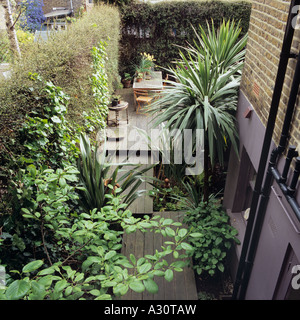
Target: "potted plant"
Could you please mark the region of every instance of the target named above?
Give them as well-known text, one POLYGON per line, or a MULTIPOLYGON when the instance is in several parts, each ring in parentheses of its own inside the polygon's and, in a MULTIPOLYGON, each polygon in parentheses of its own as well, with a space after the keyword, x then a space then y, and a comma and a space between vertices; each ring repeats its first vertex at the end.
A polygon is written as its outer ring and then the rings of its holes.
POLYGON ((131 82, 132 77, 131 76, 129 73, 125 73, 124 76, 123 82, 124 88, 130 88, 131 82))
POLYGON ((113 95, 112 98, 112 106, 118 106, 116 105, 120 104, 121 100, 121 96, 119 95, 113 95))
POLYGON ((143 78, 144 74, 142 72, 138 72, 136 78, 137 82, 141 82, 143 78))

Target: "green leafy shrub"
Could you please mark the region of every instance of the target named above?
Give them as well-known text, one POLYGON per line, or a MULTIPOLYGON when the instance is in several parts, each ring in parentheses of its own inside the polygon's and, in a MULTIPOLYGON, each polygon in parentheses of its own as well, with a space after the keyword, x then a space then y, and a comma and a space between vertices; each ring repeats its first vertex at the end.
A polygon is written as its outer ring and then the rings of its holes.
POLYGON ((2 263, 8 263, 12 265, 23 263, 32 258, 40 255, 47 246, 52 247, 52 241, 47 242, 51 234, 43 236, 44 240, 40 242, 39 235, 42 229, 40 224, 33 220, 26 222, 23 215, 25 211, 28 219, 30 215, 37 218, 44 216, 44 209, 49 209, 49 201, 56 203, 58 210, 65 212, 77 204, 71 202, 77 198, 72 195, 72 190, 66 186, 66 179, 75 182, 78 178, 73 176, 68 170, 77 157, 79 151, 73 134, 65 117, 67 110, 68 96, 63 93, 62 89, 50 82, 46 82, 36 75, 30 74, 32 86, 28 88, 28 98, 36 102, 37 108, 26 115, 22 126, 17 136, 20 146, 20 154, 15 150, 7 155, 13 155, 11 160, 7 162, 5 169, 8 187, 8 192, 3 199, 3 206, 0 218, 0 224, 3 230, 4 248, 11 248, 1 253, 2 263), (58 205, 63 200, 67 202, 63 207, 58 205), (52 175, 48 177, 51 171, 52 175))
MULTIPOLYGON (((35 210, 30 211, 25 210, 23 215, 26 219, 40 222, 44 233, 51 230, 56 246, 60 246, 60 254, 55 259, 48 263, 41 259, 30 261, 17 270, 10 270, 15 276, 9 282, 6 287, 0 289, 0 299, 9 300, 40 300, 44 299, 57 300, 66 299, 71 300, 80 299, 111 299, 116 296, 123 296, 129 289, 139 293, 146 290, 152 293, 157 293, 158 287, 153 276, 164 277, 166 281, 172 281, 175 272, 181 272, 188 262, 184 259, 192 254, 194 248, 185 241, 190 236, 198 238, 199 234, 191 233, 178 222, 157 216, 151 219, 147 215, 144 219, 134 218, 129 210, 123 210, 119 195, 109 195, 111 201, 99 211, 95 209, 88 213, 76 214, 68 214, 68 208, 63 214, 56 206, 58 201, 52 202, 49 196, 51 189, 48 194, 40 195, 40 201, 46 203, 44 212, 39 215, 35 210), (127 258, 119 252, 122 246, 122 234, 136 231, 160 233, 168 239, 160 249, 143 257, 136 257, 132 254, 127 258), (121 231, 114 230, 113 226, 116 222, 123 227, 121 231), (173 255, 176 260, 169 265, 167 255, 173 255), (55 211, 49 210, 50 206, 55 211)), ((61 178, 57 180, 57 172, 45 171, 45 180, 55 184, 63 184, 66 189, 68 182, 62 183, 61 178), (51 180, 55 175, 55 182, 51 180)), ((60 202, 59 206, 65 206, 66 197, 60 202)))
POLYGON ((216 274, 217 271, 224 272, 225 268, 225 260, 228 252, 233 242, 239 243, 239 241, 236 237, 238 231, 229 224, 229 217, 222 208, 218 200, 212 198, 207 204, 202 202, 196 209, 187 212, 184 221, 194 232, 197 232, 203 235, 199 238, 195 239, 191 237, 188 239, 195 249, 193 257, 194 261, 194 268, 199 275, 205 272, 212 276, 216 274))
MULTIPOLYGON (((19 139, 25 149, 22 155, 19 159, 20 162, 31 163, 41 166, 48 166, 53 168, 62 167, 75 161, 79 150, 76 146, 76 142, 67 120, 65 119, 69 97, 65 94, 60 87, 54 86, 52 82, 46 82, 41 92, 36 92, 34 87, 30 88, 32 92, 38 100, 41 100, 39 109, 26 115, 25 120, 20 131, 20 135, 19 139)), ((38 76, 35 81, 44 83, 38 76)), ((31 76, 34 80, 34 75, 31 76)))
POLYGON ((109 84, 107 74, 106 68, 107 60, 107 55, 106 51, 107 43, 100 40, 98 46, 92 48, 93 68, 93 73, 91 77, 91 84, 94 100, 94 111, 90 111, 92 114, 92 120, 94 125, 94 129, 103 129, 106 125, 106 120, 108 112, 108 107, 110 100, 109 84))
POLYGON ((12 54, 10 50, 10 43, 8 37, 8 36, 5 30, 0 30, 0 63, 6 63, 11 62, 12 58, 12 54))
POLYGON ((75 193, 75 187, 70 184, 78 180, 77 169, 71 166, 61 169, 38 169, 32 163, 25 169, 21 169, 16 177, 12 190, 13 202, 13 210, 11 215, 1 215, 1 224, 3 227, 2 241, 0 247, 0 263, 9 266, 9 268, 20 268, 20 265, 28 263, 31 259, 38 258, 42 258, 51 263, 52 259, 56 259, 59 249, 52 236, 62 223, 61 220, 68 220, 79 196, 75 193))
POLYGON ((20 47, 21 51, 24 45, 32 44, 34 41, 34 35, 28 31, 25 31, 21 29, 17 29, 16 32, 17 37, 20 47))
POLYGON ((108 90, 111 94, 119 83, 118 66, 119 21, 120 21, 118 9, 108 6, 101 5, 88 12, 75 22, 69 25, 67 31, 53 32, 47 41, 40 41, 28 44, 24 44, 22 58, 11 64, 11 78, 0 83, 0 145, 5 147, 0 148, 0 166, 4 165, 2 157, 14 148, 18 152, 20 146, 16 138, 16 134, 22 125, 25 115, 34 111, 39 111, 39 101, 31 94, 32 80, 28 78, 28 73, 38 73, 45 81, 50 81, 56 86, 60 87, 69 98, 67 118, 75 126, 85 124, 84 110, 88 115, 95 113, 99 113, 99 109, 95 102, 95 98, 91 81, 93 74, 100 74, 99 70, 95 72, 92 55, 92 48, 97 46, 101 41, 106 41, 105 54, 105 69, 107 76, 108 90), (12 146, 12 141, 16 142, 12 146))
POLYGON ((180 197, 185 197, 185 195, 179 187, 175 185, 176 186, 171 186, 168 188, 161 187, 157 184, 151 193, 153 197, 154 212, 155 211, 179 211, 183 209, 182 203, 178 200, 182 198, 180 197))

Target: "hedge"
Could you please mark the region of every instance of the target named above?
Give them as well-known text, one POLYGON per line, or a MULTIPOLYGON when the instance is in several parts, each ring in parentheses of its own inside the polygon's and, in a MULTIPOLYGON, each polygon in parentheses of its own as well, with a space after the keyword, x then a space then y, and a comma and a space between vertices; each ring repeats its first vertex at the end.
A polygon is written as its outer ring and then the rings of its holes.
POLYGON ((55 86, 59 86, 70 98, 68 106, 67 119, 75 125, 85 125, 84 113, 95 110, 95 99, 92 85, 93 77, 92 48, 102 41, 107 42, 106 49, 107 58, 106 63, 106 68, 108 79, 108 86, 111 93, 120 82, 118 72, 120 15, 117 8, 109 6, 102 5, 95 8, 73 23, 69 25, 66 31, 54 33, 46 42, 36 42, 24 48, 21 60, 15 62, 12 66, 12 75, 10 80, 0 80, 0 173, 6 165, 7 159, 12 160, 14 152, 22 152, 22 147, 18 141, 18 131, 24 121, 25 116, 35 111, 40 112, 40 101, 29 92, 37 92, 39 88, 30 89, 33 84, 28 73, 37 73, 43 80, 52 82, 55 86))
POLYGON ((246 1, 232 1, 228 2, 218 1, 170 1, 170 2, 148 3, 140 3, 134 2, 121 7, 122 30, 122 34, 120 50, 120 73, 126 72, 133 73, 134 64, 137 64, 141 52, 146 52, 154 55, 159 66, 168 67, 172 61, 178 57, 178 49, 175 45, 185 45, 187 41, 191 42, 194 36, 192 26, 197 27, 199 24, 206 28, 206 23, 213 19, 216 25, 224 19, 233 19, 241 22, 242 31, 241 36, 245 34, 248 30, 251 11, 251 4, 246 1))

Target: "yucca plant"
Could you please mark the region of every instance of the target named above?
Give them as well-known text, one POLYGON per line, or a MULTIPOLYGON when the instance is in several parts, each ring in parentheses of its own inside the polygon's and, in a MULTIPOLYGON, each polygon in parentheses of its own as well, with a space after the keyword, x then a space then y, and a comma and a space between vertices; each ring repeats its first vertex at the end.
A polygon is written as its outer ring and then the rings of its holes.
POLYGON ((238 72, 242 66, 245 54, 245 48, 248 37, 247 33, 241 38, 239 38, 241 33, 240 22, 236 23, 233 21, 228 20, 226 23, 224 20, 219 29, 216 30, 212 19, 211 27, 207 21, 207 34, 202 26, 199 26, 199 34, 193 27, 196 37, 193 42, 193 45, 190 44, 186 49, 197 57, 198 52, 204 57, 208 54, 212 56, 214 65, 221 71, 225 71, 233 68, 238 72))
POLYGON ((238 49, 232 40, 231 35, 237 40, 236 36, 239 32, 239 26, 231 22, 223 23, 217 33, 214 27, 206 35, 201 27, 199 35, 196 31, 195 47, 189 46, 180 51, 180 60, 176 63, 178 67, 169 69, 168 73, 177 81, 168 81, 168 86, 162 91, 161 98, 151 105, 148 112, 156 115, 154 122, 154 127, 164 123, 166 128, 183 130, 188 129, 204 129, 204 201, 208 201, 209 194, 208 175, 209 160, 213 166, 216 160, 223 165, 224 153, 230 142, 238 153, 237 134, 235 122, 235 113, 238 97, 238 90, 240 83, 240 72, 243 66, 244 48, 246 41, 246 36, 239 44, 238 49), (233 53, 238 56, 238 60, 232 57, 233 53))
POLYGON ((80 138, 80 150, 81 154, 77 166, 80 173, 81 191, 81 206, 88 212, 96 207, 99 210, 105 206, 109 200, 106 195, 116 193, 124 195, 123 202, 128 206, 140 196, 146 192, 146 190, 139 190, 140 185, 148 178, 144 175, 152 166, 141 169, 139 165, 133 165, 129 163, 113 164, 107 156, 106 158, 106 152, 105 143, 103 148, 95 148, 92 151, 89 138, 85 135, 82 134, 80 138), (130 170, 125 170, 124 174, 117 174, 122 173, 123 166, 130 166, 130 170))

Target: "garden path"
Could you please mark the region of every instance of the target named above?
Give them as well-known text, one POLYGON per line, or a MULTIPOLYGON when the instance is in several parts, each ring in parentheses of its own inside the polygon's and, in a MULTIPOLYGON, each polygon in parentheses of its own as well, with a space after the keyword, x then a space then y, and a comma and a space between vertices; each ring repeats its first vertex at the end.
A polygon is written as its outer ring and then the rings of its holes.
MULTIPOLYGON (((109 126, 107 130, 107 140, 106 149, 110 152, 116 152, 116 158, 114 159, 117 163, 121 163, 126 158, 126 154, 130 156, 128 162, 136 164, 141 163, 143 168, 151 165, 152 161, 148 151, 148 146, 143 135, 139 131, 139 129, 143 130, 147 133, 150 132, 151 124, 150 125, 151 117, 141 114, 136 114, 134 104, 133 88, 128 89, 120 89, 117 93, 121 95, 123 100, 129 103, 128 110, 129 124, 127 124, 125 111, 121 111, 119 114, 120 122, 117 128, 109 126), (122 138, 118 140, 115 138, 121 136, 122 138), (138 141, 145 141, 139 144, 138 141)), ((134 214, 153 213, 153 201, 149 196, 145 195, 134 202, 129 208, 134 214)), ((152 187, 144 181, 139 188, 139 190, 148 190, 152 187)), ((115 111, 109 111, 109 120, 115 120, 115 111)), ((151 169, 145 174, 148 176, 153 177, 153 170, 151 169)), ((131 169, 130 165, 122 168, 127 171, 131 169)))
MULTIPOLYGON (((129 124, 127 124, 126 117, 126 112, 120 112, 120 129, 131 133, 130 139, 126 139, 126 144, 124 144, 124 139, 117 141, 114 137, 122 132, 110 132, 112 139, 107 139, 107 150, 118 150, 117 159, 120 161, 122 157, 122 152, 132 151, 132 155, 131 159, 135 164, 139 161, 142 163, 148 162, 148 166, 152 163, 152 159, 148 151, 148 147, 146 143, 139 144, 136 149, 136 140, 139 140, 139 132, 135 128, 143 129, 149 134, 151 127, 151 117, 141 114, 136 114, 134 106, 134 98, 132 89, 121 89, 118 93, 123 97, 121 98, 129 103, 129 124)), ((197 292, 194 272, 191 267, 185 267, 182 272, 175 272, 173 281, 167 282, 163 277, 156 277, 156 282, 159 288, 158 293, 154 295, 147 292, 140 293, 136 293, 130 290, 122 299, 125 300, 197 300, 197 292)), ((148 254, 154 254, 156 250, 160 250, 164 242, 168 240, 160 234, 155 234, 151 232, 143 233, 138 231, 130 235, 124 234, 122 253, 129 257, 130 253, 134 254, 138 258, 148 254)), ((136 200, 129 208, 134 214, 140 214, 159 215, 165 218, 170 218, 176 221, 182 220, 182 214, 175 212, 165 212, 153 213, 153 202, 151 197, 145 195, 136 200)), ((149 189, 150 185, 143 182, 139 189, 149 189)), ((109 119, 115 119, 114 111, 109 113, 109 119)), ((153 176, 153 168, 147 172, 147 176, 153 176)), ((167 259, 170 264, 173 261, 171 255, 167 259)), ((126 167, 127 171, 131 167, 126 167)))

